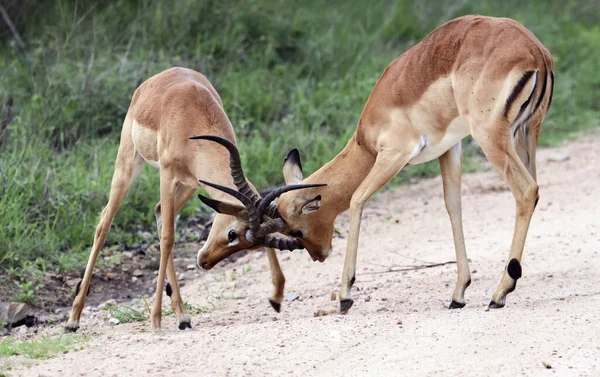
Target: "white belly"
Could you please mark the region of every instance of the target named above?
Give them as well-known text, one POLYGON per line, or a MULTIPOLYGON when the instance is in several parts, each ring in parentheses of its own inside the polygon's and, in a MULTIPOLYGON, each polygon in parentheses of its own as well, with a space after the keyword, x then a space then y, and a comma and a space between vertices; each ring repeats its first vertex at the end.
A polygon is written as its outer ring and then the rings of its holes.
POLYGON ((149 128, 141 125, 134 119, 132 122, 131 136, 136 150, 141 157, 154 168, 160 168, 160 165, 158 161, 157 144, 156 140, 157 136, 156 132, 149 128))
POLYGON ((427 135, 423 135, 428 144, 421 150, 421 152, 409 161, 410 166, 423 163, 436 159, 459 142, 470 133, 469 127, 460 116, 452 121, 448 127, 443 137, 435 144, 431 143, 427 135))

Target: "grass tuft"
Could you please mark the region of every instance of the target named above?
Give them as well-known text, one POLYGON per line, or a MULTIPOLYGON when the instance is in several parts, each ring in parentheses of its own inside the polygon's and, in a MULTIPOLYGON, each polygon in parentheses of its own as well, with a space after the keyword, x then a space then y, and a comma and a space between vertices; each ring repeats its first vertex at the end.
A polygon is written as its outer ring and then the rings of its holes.
POLYGON ((88 339, 82 336, 72 335, 62 335, 57 337, 43 337, 39 339, 27 341, 17 341, 10 337, 5 338, 0 344, 0 358, 6 358, 11 356, 20 355, 32 359, 47 359, 55 356, 59 354, 83 349, 87 343, 88 339))

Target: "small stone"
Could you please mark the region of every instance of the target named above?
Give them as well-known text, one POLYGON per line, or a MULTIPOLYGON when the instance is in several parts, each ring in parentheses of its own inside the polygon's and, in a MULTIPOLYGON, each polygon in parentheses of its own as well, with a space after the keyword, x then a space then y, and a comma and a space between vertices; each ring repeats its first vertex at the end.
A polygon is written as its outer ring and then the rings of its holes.
POLYGON ((133 283, 137 282, 138 278, 134 276, 131 277, 131 282, 133 283))
POLYGON ((17 334, 21 336, 25 336, 28 332, 28 329, 26 325, 21 325, 23 326, 19 326, 16 330, 17 334))
POLYGON ((335 301, 337 297, 336 293, 334 292, 332 293, 331 294, 331 301, 335 301))
POLYGON ((194 264, 190 264, 186 266, 187 270, 192 270, 196 269, 196 265, 194 264))
POLYGON ((378 309, 377 308, 377 312, 385 312, 389 311, 386 307, 382 307, 378 309))
POLYGON ((396 322, 398 323, 396 324, 401 326, 403 324, 402 321, 403 320, 399 320, 396 322))
POLYGON ((115 277, 114 276, 113 273, 109 272, 108 271, 105 275, 106 279, 111 280, 115 277))
POLYGON ((285 296, 285 301, 295 301, 299 299, 301 297, 297 294, 288 294, 286 295, 285 296))
POLYGON ((10 325, 18 326, 28 323, 30 318, 32 320, 34 319, 31 312, 29 306, 23 303, 14 302, 8 303, 10 304, 0 302, 0 319, 10 325))
POLYGON ((370 302, 371 300, 371 296, 370 295, 365 298, 365 302, 370 302))
POLYGON ((145 274, 144 273, 143 271, 139 269, 135 269, 133 272, 133 276, 135 277, 139 277, 145 274))
POLYGON ((133 253, 128 251, 124 251, 126 252, 122 252, 123 257, 129 259, 133 258, 133 253))
POLYGON ((548 363, 544 361, 542 361, 543 366, 547 369, 551 369, 552 368, 551 364, 548 363))
POLYGON ((117 325, 121 322, 118 319, 113 317, 108 320, 109 324, 113 325, 117 325))

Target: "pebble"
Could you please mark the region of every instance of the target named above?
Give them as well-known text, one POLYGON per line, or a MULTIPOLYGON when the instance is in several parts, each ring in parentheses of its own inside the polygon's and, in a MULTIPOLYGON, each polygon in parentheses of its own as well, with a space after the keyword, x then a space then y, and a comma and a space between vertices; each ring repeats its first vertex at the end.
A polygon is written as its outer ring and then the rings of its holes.
POLYGON ((192 270, 196 269, 196 265, 194 264, 190 264, 186 266, 187 270, 192 270))
POLYGON ((145 274, 144 273, 143 271, 139 269, 135 269, 133 272, 133 276, 135 277, 139 277, 145 274))
POLYGON ((286 295, 285 296, 285 301, 295 301, 299 299, 301 297, 297 294, 288 294, 286 295))
POLYGON ((117 325, 121 322, 118 319, 113 317, 108 320, 109 324, 113 325, 117 325))
POLYGON ((17 328, 16 331, 18 335, 23 336, 27 334, 28 333, 28 329, 26 325, 22 325, 17 328))

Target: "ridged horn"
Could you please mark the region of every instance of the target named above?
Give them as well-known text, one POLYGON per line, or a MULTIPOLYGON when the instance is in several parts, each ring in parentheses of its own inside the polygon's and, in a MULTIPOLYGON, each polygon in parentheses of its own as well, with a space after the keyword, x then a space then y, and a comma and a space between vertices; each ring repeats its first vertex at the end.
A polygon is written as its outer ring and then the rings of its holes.
POLYGON ((281 250, 287 250, 292 251, 298 249, 304 249, 304 245, 298 240, 294 238, 282 236, 275 234, 269 234, 264 237, 263 244, 264 246, 273 248, 281 250))
POLYGON ((230 159, 230 166, 231 174, 234 180, 234 184, 238 189, 238 191, 254 202, 260 201, 260 196, 249 185, 244 175, 241 163, 241 158, 237 147, 227 139, 213 135, 199 135, 190 137, 190 139, 198 140, 197 139, 213 141, 225 147, 229 151, 230 159))
POLYGON ((216 184, 202 180, 198 180, 202 183, 206 185, 214 188, 230 195, 239 200, 246 207, 248 211, 249 221, 250 228, 254 231, 258 230, 260 226, 260 220, 257 214, 255 205, 252 200, 247 197, 242 193, 228 187, 216 184))

